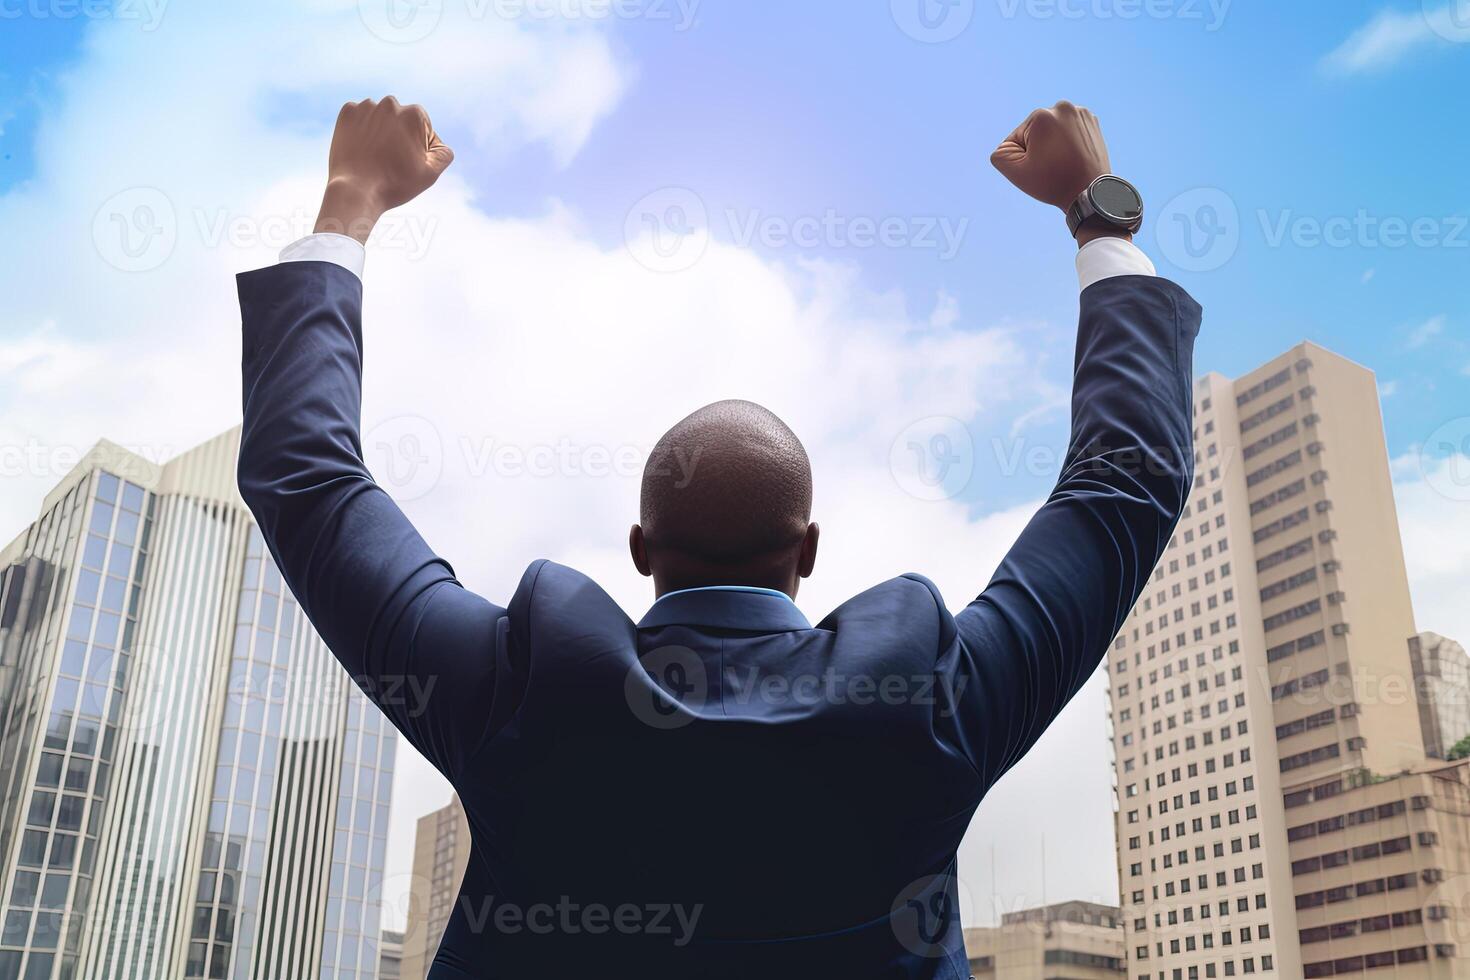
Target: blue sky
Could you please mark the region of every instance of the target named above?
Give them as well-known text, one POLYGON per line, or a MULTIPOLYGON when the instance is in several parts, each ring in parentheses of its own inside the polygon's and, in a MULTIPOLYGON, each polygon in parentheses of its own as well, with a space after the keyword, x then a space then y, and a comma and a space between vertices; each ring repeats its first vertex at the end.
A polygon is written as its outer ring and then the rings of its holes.
MULTIPOLYGON (((834 209, 839 215, 968 221, 952 259, 929 247, 853 247, 832 241, 774 251, 856 261, 872 288, 901 290, 918 307, 944 289, 970 314, 1058 324, 1034 337, 1064 382, 1074 297, 1064 273, 1070 247, 1055 216, 1009 190, 985 162, 994 142, 1031 107, 1065 97, 1090 105, 1103 120, 1117 169, 1143 187, 1152 218, 1139 243, 1206 306, 1208 320, 1197 351, 1196 368, 1237 375, 1306 336, 1373 368, 1388 387, 1384 408, 1391 453, 1401 456, 1465 406, 1470 389, 1470 296, 1463 287, 1470 233, 1461 223, 1470 212, 1470 134, 1463 125, 1463 94, 1470 79, 1470 47, 1432 38, 1357 71, 1333 70, 1327 57, 1386 11, 1417 16, 1417 5, 1351 0, 1323 5, 1161 0, 1162 16, 1127 16, 1127 0, 980 0, 957 38, 926 44, 904 34, 886 3, 834 4, 696 3, 692 28, 675 0, 649 0, 647 18, 610 20, 615 48, 636 68, 627 93, 563 169, 543 143, 461 161, 487 211, 530 215, 553 193, 583 215, 600 241, 616 242, 630 204, 657 187, 694 188, 714 215, 715 235, 733 231, 723 212, 788 219, 834 209), (1219 188, 1239 209, 1240 245, 1223 267, 1195 273, 1172 266, 1153 239, 1162 207, 1193 188, 1219 188), (1433 221, 1432 244, 1394 246, 1391 234, 1354 232, 1343 248, 1316 242, 1313 227, 1362 214, 1373 220, 1433 221)), ((33 173, 32 141, 62 74, 82 56, 89 18, 54 16, 16 19, 0 35, 2 188, 33 173)), ((303 127, 328 123, 340 98, 325 90, 317 100, 292 95, 271 109, 303 127)), ((1036 492, 1038 483, 1006 481, 971 490, 989 504, 1010 504, 1036 492)), ((1064 437, 1064 412, 1039 416, 1036 435, 1052 444, 1064 437)))
MULTIPOLYGON (((943 215, 971 221, 960 255, 944 262, 931 250, 875 249, 854 256, 875 286, 898 288, 919 299, 945 289, 968 311, 1067 324, 1075 304, 1062 270, 1071 248, 1053 214, 1010 191, 986 164, 997 137, 1035 105, 1066 97, 1087 104, 1101 116, 1117 168, 1143 187, 1154 214, 1174 196, 1197 187, 1221 188, 1241 212, 1241 246, 1225 267, 1202 274, 1173 269, 1148 232, 1139 242, 1205 305, 1208 320, 1195 357, 1198 369, 1239 375, 1306 336, 1367 365, 1395 387, 1384 407, 1391 451, 1400 455, 1466 404, 1470 389, 1465 272, 1470 259, 1470 233, 1451 219, 1470 215, 1470 133, 1458 121, 1470 72, 1470 48, 1428 44, 1403 65, 1346 76, 1326 70, 1323 59, 1378 13, 1381 5, 1354 1, 1325 5, 1236 2, 1213 32, 1207 7, 1190 4, 1202 19, 1006 19, 999 3, 979 4, 969 29, 948 44, 919 44, 896 32, 884 4, 790 4, 705 5, 698 29, 680 35, 654 24, 637 24, 622 34, 639 64, 639 77, 620 110, 568 171, 561 192, 616 229, 622 205, 642 188, 680 182, 697 188, 712 205, 800 215, 830 206, 849 214, 943 215), (1354 218, 1360 210, 1373 217, 1440 220, 1452 246, 1389 248, 1369 235, 1345 248, 1271 243, 1281 220, 1354 218), (1440 334, 1415 347, 1413 330, 1442 315, 1440 334)), ((1066 334, 1037 337, 1067 364, 1066 334)))
MULTIPOLYGON (((419 40, 381 34, 384 0, 264 0, 236 7, 193 0, 118 0, 115 8, 29 0, 0 10, 0 290, 0 514, 5 538, 27 522, 73 452, 104 436, 162 459, 238 421, 238 323, 229 276, 271 259, 293 234, 264 233, 315 208, 331 122, 341 101, 389 92, 425 104, 458 154, 454 169, 403 220, 425 233, 422 254, 380 242, 368 260, 368 423, 428 437, 441 457, 431 482, 390 488, 471 585, 504 599, 530 559, 549 556, 590 571, 632 612, 649 601, 620 548, 636 499, 636 477, 602 480, 566 470, 529 480, 482 466, 488 445, 646 446, 681 413, 719 396, 753 396, 790 419, 813 455, 825 557, 801 602, 813 619, 871 581, 912 568, 931 575, 954 605, 977 590, 1054 477, 1054 465, 1008 470, 1000 458, 1017 447, 1062 450, 1076 308, 1072 247, 1060 215, 1016 193, 988 167, 988 153, 1031 108, 1068 97, 1100 115, 1117 170, 1142 188, 1149 214, 1138 244, 1206 307, 1195 367, 1236 376, 1307 337, 1378 372, 1419 625, 1470 639, 1462 585, 1470 571, 1470 487, 1431 458, 1448 452, 1443 426, 1469 416, 1470 131, 1463 125, 1470 33, 1434 0, 1341 0, 1330 5, 1192 0, 955 0, 938 41, 915 26, 919 0, 808 3, 620 0, 645 16, 502 23, 470 14, 492 0, 421 0, 444 20, 419 40), (935 499, 901 475, 889 448, 949 415, 962 420, 972 467, 935 499), (133 267, 100 237, 115 201, 136 202, 138 191, 175 233, 156 260, 133 267), (714 242, 679 268, 654 271, 631 230, 697 213, 714 242), (895 227, 889 245, 861 245, 862 222, 895 227), (14 449, 40 444, 47 462, 16 467, 14 449), (808 245, 783 233, 822 224, 808 245), (1345 241, 1319 240, 1346 221, 1345 241)), ((1094 684, 984 804, 961 864, 978 896, 995 881, 1005 908, 1064 895, 1109 899, 1115 885, 1101 694, 1094 684), (1060 783, 1074 788, 1079 807, 1039 817, 1036 800, 1060 783)), ((438 776, 412 760, 400 765, 390 866, 403 867, 416 814, 448 794, 438 776)))

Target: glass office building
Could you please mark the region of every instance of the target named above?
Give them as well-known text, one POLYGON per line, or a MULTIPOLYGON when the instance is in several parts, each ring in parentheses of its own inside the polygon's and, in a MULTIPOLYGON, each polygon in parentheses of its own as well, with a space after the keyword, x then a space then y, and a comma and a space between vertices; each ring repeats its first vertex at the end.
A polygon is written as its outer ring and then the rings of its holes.
POLYGON ((238 433, 231 431, 159 467, 104 441, 47 496, 38 519, 0 553, 0 980, 316 980, 368 980, 377 976, 380 892, 396 736, 337 665, 292 599, 233 485, 238 433))

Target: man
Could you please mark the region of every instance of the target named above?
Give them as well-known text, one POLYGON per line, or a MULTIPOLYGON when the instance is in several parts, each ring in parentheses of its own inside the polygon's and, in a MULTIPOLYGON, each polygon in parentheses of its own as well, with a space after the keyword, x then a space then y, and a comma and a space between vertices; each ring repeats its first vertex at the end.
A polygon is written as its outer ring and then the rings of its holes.
POLYGON ((1192 482, 1191 356, 1201 308, 1129 243, 1142 211, 1131 185, 1113 176, 1096 118, 1067 102, 1032 114, 996 151, 991 161, 1020 189, 1069 213, 1082 289, 1069 450, 1057 485, 978 598, 953 617, 928 579, 907 574, 854 597, 812 628, 791 600, 818 557, 808 460, 798 439, 772 414, 747 402, 719 402, 677 423, 650 457, 629 548, 638 571, 652 577, 657 600, 635 624, 586 576, 547 561, 533 562, 506 607, 468 593, 367 473, 359 444, 362 243, 381 214, 426 190, 453 159, 421 109, 391 100, 346 105, 337 124, 317 234, 287 249, 279 265, 240 276, 245 414, 238 482, 289 585, 334 653, 410 741, 456 786, 470 821, 474 853, 430 977, 436 980, 477 977, 967 977, 956 899, 956 848, 985 791, 1024 754, 1096 667, 1169 541, 1192 482), (432 691, 427 704, 405 704, 398 690, 432 691))

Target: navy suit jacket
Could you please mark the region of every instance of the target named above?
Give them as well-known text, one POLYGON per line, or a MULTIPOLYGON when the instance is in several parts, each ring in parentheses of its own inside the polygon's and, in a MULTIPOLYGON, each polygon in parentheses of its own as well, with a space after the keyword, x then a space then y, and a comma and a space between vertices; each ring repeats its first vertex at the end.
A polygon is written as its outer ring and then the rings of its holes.
POLYGON ((847 601, 813 628, 786 597, 758 590, 698 590, 665 596, 635 623, 587 576, 549 561, 534 561, 505 606, 466 591, 365 469, 360 446, 361 282, 332 263, 299 261, 241 275, 244 413, 238 485, 291 589, 335 655, 405 736, 458 790, 470 824, 474 852, 430 977, 436 980, 573 976, 674 977, 952 978, 969 976, 956 904, 956 848, 986 790, 1022 757, 1097 666, 1170 539, 1193 480, 1191 357, 1201 309, 1180 287, 1159 277, 1127 276, 1098 281, 1082 292, 1070 442, 1057 485, 978 597, 952 616, 933 584, 915 573, 888 580, 847 601))

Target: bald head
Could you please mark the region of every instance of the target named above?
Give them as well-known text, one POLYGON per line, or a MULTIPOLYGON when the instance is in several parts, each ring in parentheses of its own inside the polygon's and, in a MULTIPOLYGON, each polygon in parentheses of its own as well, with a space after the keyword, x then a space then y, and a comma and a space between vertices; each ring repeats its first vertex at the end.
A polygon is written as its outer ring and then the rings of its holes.
POLYGON ((794 433, 772 412, 750 401, 730 400, 707 405, 680 421, 659 440, 646 466, 642 479, 640 514, 643 533, 651 549, 675 551, 708 564, 735 564, 798 547, 807 533, 812 503, 812 476, 807 454, 794 433))

